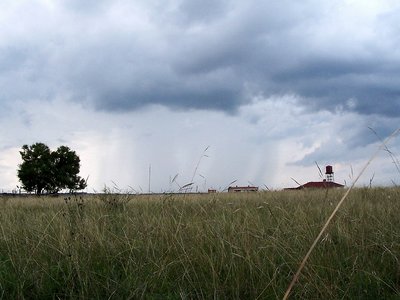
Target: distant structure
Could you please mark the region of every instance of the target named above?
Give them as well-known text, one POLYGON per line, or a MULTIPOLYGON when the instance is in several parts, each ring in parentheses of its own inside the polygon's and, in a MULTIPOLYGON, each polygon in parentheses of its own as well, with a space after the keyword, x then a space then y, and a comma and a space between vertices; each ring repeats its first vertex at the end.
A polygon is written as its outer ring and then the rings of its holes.
POLYGON ((307 183, 296 188, 294 189, 312 188, 342 188, 345 186, 331 181, 324 180, 321 182, 307 182, 307 183))
POLYGON ((334 182, 334 176, 333 167, 331 165, 327 165, 326 167, 326 171, 325 173, 326 177, 326 181, 329 182, 334 182))
POLYGON ((233 187, 229 187, 228 190, 229 193, 240 192, 257 192, 259 188, 254 186, 237 186, 233 187))
POLYGON ((208 189, 208 193, 216 193, 217 192, 216 189, 208 189))
POLYGON ((320 188, 342 188, 345 186, 344 185, 334 182, 334 175, 333 168, 331 165, 327 165, 325 170, 325 174, 326 178, 321 181, 312 181, 295 188, 288 188, 285 190, 295 190, 309 188, 315 188, 313 189, 320 188))

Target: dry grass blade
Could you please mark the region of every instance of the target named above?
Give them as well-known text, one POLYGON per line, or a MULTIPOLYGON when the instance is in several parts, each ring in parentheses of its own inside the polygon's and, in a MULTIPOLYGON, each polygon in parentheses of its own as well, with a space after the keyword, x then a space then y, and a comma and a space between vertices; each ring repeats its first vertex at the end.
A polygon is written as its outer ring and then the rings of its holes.
POLYGON ((335 208, 323 227, 318 235, 312 244, 309 250, 303 259, 300 265, 284 295, 283 300, 287 299, 294 285, 297 281, 303 268, 312 252, 324 233, 331 221, 346 198, 366 169, 375 158, 380 151, 387 148, 386 144, 394 137, 400 133, 400 128, 394 131, 386 140, 382 142, 380 146, 371 157, 362 169, 358 175, 355 179, 350 187, 343 196, 335 208))
POLYGON ((316 160, 315 163, 318 169, 320 178, 321 178, 325 177, 323 175, 323 173, 320 167, 317 162, 316 160))
POLYGON ((210 146, 207 146, 203 152, 197 163, 196 168, 195 166, 194 172, 192 177, 191 182, 193 182, 196 175, 201 162, 204 156, 205 157, 209 157, 206 153, 210 146))
POLYGON ((236 180, 234 180, 230 182, 222 191, 223 192, 228 190, 229 186, 230 186, 238 181, 236 180))
POLYGON ((301 184, 296 180, 292 177, 290 178, 297 184, 299 185, 297 186, 301 186, 301 184))
POLYGON ((179 192, 180 192, 186 189, 191 187, 194 183, 195 182, 191 182, 191 183, 186 184, 181 187, 180 186, 179 192))
POLYGON ((53 222, 56 218, 57 216, 61 214, 62 210, 59 210, 52 218, 48 223, 41 237, 36 245, 32 250, 24 267, 22 273, 24 273, 28 266, 30 261, 32 260, 36 251, 39 247, 45 238, 48 230, 53 222))
MULTIPOLYGON (((396 168, 399 173, 400 173, 400 162, 397 158, 395 154, 385 145, 385 149, 384 150, 388 153, 392 160, 392 161, 396 168)), ((376 136, 383 144, 383 141, 378 134, 373 128, 369 127, 368 127, 376 136)))

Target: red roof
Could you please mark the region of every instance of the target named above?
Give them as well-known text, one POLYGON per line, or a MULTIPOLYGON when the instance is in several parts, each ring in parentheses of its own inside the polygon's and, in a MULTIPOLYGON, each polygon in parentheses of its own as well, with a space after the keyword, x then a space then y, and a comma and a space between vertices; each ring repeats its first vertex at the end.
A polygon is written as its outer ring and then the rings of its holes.
POLYGON ((331 181, 323 181, 321 182, 309 182, 297 188, 301 188, 336 188, 341 188, 345 186, 331 181))

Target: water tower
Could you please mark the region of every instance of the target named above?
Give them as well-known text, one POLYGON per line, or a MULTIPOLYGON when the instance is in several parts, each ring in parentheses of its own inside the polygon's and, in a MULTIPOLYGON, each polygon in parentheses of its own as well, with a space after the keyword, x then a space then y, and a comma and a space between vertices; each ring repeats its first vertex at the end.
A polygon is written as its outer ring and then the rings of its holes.
POLYGON ((334 180, 334 176, 333 167, 331 165, 327 165, 326 168, 326 181, 331 182, 335 181, 334 180))

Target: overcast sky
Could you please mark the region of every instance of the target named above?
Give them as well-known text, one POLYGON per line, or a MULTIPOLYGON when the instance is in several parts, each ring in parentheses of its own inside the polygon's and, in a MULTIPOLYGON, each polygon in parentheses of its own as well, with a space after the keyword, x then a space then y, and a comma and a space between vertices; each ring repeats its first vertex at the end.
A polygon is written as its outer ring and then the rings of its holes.
MULTIPOLYGON (((378 146, 380 138, 384 138, 400 126, 400 4, 397 0, 278 1, 180 0, 86 0, 33 0, 9 1, 0 1, 0 188, 9 191, 18 185, 16 170, 20 161, 19 150, 23 144, 44 142, 53 149, 66 144, 81 157, 81 176, 90 178, 87 191, 101 190, 104 185, 147 192, 149 188, 149 168, 151 164, 150 190, 154 192, 177 190, 181 186, 193 181, 196 189, 214 188, 222 190, 233 180, 239 185, 253 184, 277 189, 296 185, 292 178, 301 183, 320 179, 315 161, 323 168, 327 164, 333 164, 336 182, 349 184, 378 146)), ((372 178, 375 185, 400 184, 400 174, 388 153, 382 152, 361 180, 359 185, 367 185, 372 178)), ((398 137, 388 146, 397 159, 400 148, 400 142, 398 137)))

